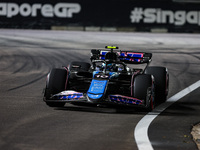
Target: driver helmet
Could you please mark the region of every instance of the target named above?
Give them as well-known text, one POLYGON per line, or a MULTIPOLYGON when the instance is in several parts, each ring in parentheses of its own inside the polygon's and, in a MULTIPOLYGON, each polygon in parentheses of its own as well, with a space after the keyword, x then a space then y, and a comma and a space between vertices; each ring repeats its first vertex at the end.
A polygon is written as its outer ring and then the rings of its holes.
POLYGON ((106 70, 109 71, 116 71, 114 72, 118 71, 115 69, 117 68, 115 64, 113 63, 111 63, 107 65, 106 70))

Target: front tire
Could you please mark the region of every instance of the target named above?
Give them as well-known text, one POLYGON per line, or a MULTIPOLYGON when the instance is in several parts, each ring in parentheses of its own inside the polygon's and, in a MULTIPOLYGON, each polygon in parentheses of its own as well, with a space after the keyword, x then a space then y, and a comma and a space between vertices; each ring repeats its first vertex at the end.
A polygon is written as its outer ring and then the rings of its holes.
POLYGON ((66 86, 67 78, 67 71, 63 69, 55 68, 53 69, 52 69, 48 75, 47 79, 46 86, 44 93, 44 100, 45 100, 47 105, 51 107, 62 107, 66 104, 63 102, 48 102, 48 101, 51 97, 52 96, 55 94, 59 93, 65 90, 66 86))
POLYGON ((75 62, 71 62, 70 65, 69 70, 72 71, 88 71, 89 70, 91 65, 90 64, 90 63, 85 62, 81 62, 73 61, 75 62))
POLYGON ((167 99, 167 97, 169 89, 169 76, 167 68, 163 67, 149 67, 145 70, 145 74, 150 74, 154 76, 155 80, 155 100, 156 104, 159 104, 165 102, 167 99))
POLYGON ((147 111, 151 111, 153 110, 155 106, 154 99, 154 81, 151 75, 147 75, 143 74, 144 75, 137 75, 134 80, 134 86, 133 91, 134 97, 145 101, 145 106, 147 111))

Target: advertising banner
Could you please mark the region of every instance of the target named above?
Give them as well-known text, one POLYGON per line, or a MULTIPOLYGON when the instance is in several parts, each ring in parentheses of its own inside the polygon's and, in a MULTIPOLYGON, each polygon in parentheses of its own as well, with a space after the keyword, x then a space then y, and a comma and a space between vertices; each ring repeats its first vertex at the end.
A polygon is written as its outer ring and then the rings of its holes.
POLYGON ((91 0, 51 0, 53 1, 45 0, 41 1, 37 0, 28 0, 30 1, 22 0, 11 0, 7 1, 0 1, 0 28, 17 28, 40 29, 49 29, 53 26, 81 26, 85 27, 87 26, 110 27, 133 27, 140 31, 147 31, 153 28, 165 28, 173 32, 189 32, 200 31, 200 2, 190 3, 183 1, 179 2, 171 0, 99 0, 95 1, 91 0))

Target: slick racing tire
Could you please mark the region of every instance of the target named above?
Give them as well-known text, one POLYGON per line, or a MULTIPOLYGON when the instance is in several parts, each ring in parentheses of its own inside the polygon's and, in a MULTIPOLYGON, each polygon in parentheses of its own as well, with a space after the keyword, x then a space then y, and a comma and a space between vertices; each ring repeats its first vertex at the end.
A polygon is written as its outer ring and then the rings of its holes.
POLYGON ((71 71, 88 71, 89 70, 91 65, 89 64, 91 63, 83 62, 73 61, 75 62, 71 62, 69 69, 71 71))
POLYGON ((145 74, 150 74, 154 76, 155 80, 155 100, 156 104, 159 104, 165 102, 167 99, 167 97, 169 89, 169 76, 167 68, 163 67, 148 67, 147 69, 146 67, 145 74))
MULTIPOLYGON (((63 69, 61 69, 55 68, 51 70, 47 78, 46 86, 44 94, 44 100, 48 100, 52 95, 56 94, 65 90, 66 79, 67 75, 67 71, 63 69)), ((62 107, 66 104, 63 102, 50 102, 46 101, 46 104, 51 107, 62 107)))
POLYGON ((155 106, 154 99, 154 81, 151 75, 148 75, 144 74, 142 75, 137 75, 134 80, 133 96, 136 98, 141 99, 139 100, 143 100, 146 102, 144 102, 146 107, 146 111, 151 111, 153 110, 155 106))

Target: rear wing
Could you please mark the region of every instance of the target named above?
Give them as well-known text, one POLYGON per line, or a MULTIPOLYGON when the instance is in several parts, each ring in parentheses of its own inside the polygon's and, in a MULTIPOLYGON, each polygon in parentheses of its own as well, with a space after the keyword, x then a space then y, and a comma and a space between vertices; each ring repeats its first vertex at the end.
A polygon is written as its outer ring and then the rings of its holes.
POLYGON ((123 62, 131 64, 135 64, 150 63, 152 58, 152 53, 136 52, 132 51, 116 50, 114 51, 116 52, 111 52, 108 50, 100 50, 92 49, 91 52, 91 61, 94 60, 103 60, 107 59, 106 56, 107 53, 113 53, 117 58, 119 60, 123 62))

